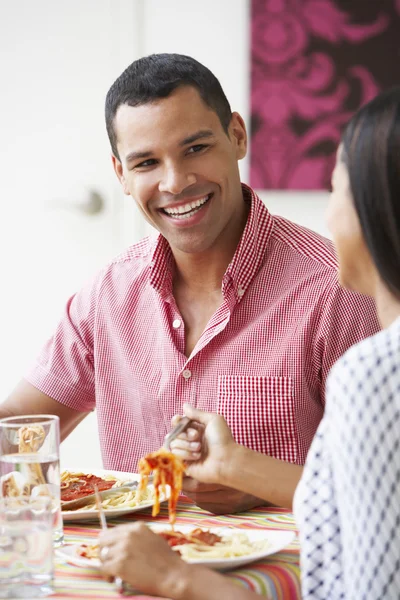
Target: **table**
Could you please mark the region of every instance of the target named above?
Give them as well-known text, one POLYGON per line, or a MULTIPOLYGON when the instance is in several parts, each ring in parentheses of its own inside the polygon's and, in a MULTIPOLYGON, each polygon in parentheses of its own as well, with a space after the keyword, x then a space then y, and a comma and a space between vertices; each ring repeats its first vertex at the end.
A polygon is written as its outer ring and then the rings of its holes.
MULTIPOLYGON (((297 535, 292 544, 280 552, 262 561, 224 574, 238 584, 274 600, 301 598, 300 587, 299 546, 297 535)), ((266 507, 254 509, 240 514, 225 516, 215 516, 198 508, 187 499, 181 497, 177 512, 177 524, 200 524, 204 527, 233 525, 244 529, 251 528, 281 529, 297 531, 292 513, 286 509, 266 507)), ((103 580, 96 569, 72 566, 55 557, 55 594, 49 597, 55 600, 78 599, 121 599, 121 595, 116 591, 115 586, 103 580)), ((96 538, 100 530, 99 522, 81 522, 65 523, 64 530, 66 543, 74 543, 96 538)), ((108 521, 109 526, 132 522, 136 520, 159 522, 166 522, 168 518, 167 506, 162 506, 161 512, 156 519, 152 519, 150 509, 128 515, 118 519, 112 519, 108 521)), ((148 600, 149 596, 135 594, 136 600, 148 600)))

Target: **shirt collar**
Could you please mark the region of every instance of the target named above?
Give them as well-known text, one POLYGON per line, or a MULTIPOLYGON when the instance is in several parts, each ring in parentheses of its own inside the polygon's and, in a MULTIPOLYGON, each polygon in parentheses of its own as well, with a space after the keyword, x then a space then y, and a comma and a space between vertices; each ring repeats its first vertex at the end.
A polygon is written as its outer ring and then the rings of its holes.
MULTIPOLYGON (((227 269, 224 276, 222 286, 223 291, 232 286, 235 292, 236 301, 240 302, 252 280, 262 265, 266 249, 273 227, 273 218, 263 203, 257 195, 249 186, 242 184, 243 196, 245 201, 250 204, 249 212, 245 228, 232 260, 227 269)), ((172 281, 174 269, 174 261, 171 249, 167 241, 163 236, 159 234, 152 259, 151 268, 150 283, 164 298, 172 294, 172 281)))
POLYGON ((150 285, 165 298, 172 293, 172 281, 175 264, 172 251, 166 239, 159 233, 156 243, 152 258, 150 278, 150 285))
POLYGON ((242 183, 243 194, 244 200, 250 204, 250 208, 246 225, 232 260, 228 267, 223 280, 223 285, 231 282, 235 291, 237 303, 241 300, 245 294, 250 284, 262 265, 267 247, 273 228, 273 218, 264 204, 253 190, 248 186, 242 183))

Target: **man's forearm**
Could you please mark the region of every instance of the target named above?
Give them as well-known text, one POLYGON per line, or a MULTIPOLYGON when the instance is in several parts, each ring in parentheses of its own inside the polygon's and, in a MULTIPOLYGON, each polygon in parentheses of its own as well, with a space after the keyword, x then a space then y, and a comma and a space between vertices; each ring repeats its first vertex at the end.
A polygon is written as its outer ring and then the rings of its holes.
POLYGON ((40 414, 53 414, 58 416, 60 420, 60 432, 62 442, 80 422, 87 416, 88 412, 81 412, 64 405, 45 394, 25 380, 22 379, 6 400, 0 407, 0 418, 40 414))
POLYGON ((233 450, 230 454, 229 459, 221 471, 221 478, 220 483, 258 497, 273 505, 291 508, 296 487, 302 475, 303 467, 295 464, 285 462, 253 451, 243 446, 235 445, 233 450))

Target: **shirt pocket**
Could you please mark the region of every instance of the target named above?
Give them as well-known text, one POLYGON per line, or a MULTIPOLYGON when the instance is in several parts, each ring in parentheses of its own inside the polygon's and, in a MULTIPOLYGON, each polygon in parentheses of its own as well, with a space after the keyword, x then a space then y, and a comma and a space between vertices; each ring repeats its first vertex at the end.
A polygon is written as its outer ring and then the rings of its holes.
POLYGON ((219 376, 218 381, 218 393, 217 412, 224 416, 237 442, 254 450, 285 461, 295 463, 297 459, 297 439, 294 409, 293 384, 291 377, 279 376, 219 376))

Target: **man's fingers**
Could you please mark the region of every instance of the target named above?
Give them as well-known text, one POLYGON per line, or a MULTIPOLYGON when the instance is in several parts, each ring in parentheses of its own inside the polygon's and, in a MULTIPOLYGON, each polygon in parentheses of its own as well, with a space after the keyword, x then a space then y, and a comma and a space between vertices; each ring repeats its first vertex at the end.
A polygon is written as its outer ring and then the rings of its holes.
POLYGON ((215 417, 215 413, 210 413, 198 410, 189 404, 185 403, 183 406, 184 415, 204 425, 205 426, 215 417))
POLYGON ((194 442, 178 438, 177 438, 171 442, 171 449, 176 450, 181 450, 189 452, 200 452, 201 448, 201 443, 196 441, 194 442))
POLYGON ((190 428, 186 431, 178 435, 176 439, 185 440, 191 442, 198 442, 201 440, 202 434, 199 430, 190 428))
POLYGON ((174 415, 171 420, 171 424, 172 428, 176 427, 182 418, 182 416, 178 415, 174 415))
MULTIPOLYGON (((193 423, 193 424, 180 434, 179 434, 178 438, 184 439, 188 439, 192 441, 195 440, 199 440, 204 430, 204 425, 197 423, 193 423)), ((182 418, 180 415, 174 415, 171 420, 171 427, 173 428, 177 426, 182 418)))
POLYGON ((180 458, 184 461, 191 462, 195 461, 200 460, 201 456, 201 453, 177 448, 173 448, 171 444, 171 448, 174 454, 180 458))
MULTIPOLYGON (((186 439, 182 436, 180 436, 171 442, 171 449, 174 454, 178 456, 185 461, 198 461, 201 457, 201 443, 198 441, 191 441, 186 439)), ((199 432, 193 432, 197 434, 199 432)))

